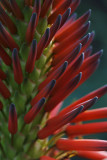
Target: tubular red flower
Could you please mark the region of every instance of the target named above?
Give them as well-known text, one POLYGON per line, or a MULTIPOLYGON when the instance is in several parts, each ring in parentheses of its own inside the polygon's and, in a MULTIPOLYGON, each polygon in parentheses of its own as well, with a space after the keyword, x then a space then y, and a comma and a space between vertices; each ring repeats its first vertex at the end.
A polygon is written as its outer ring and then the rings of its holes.
POLYGON ((103 151, 78 151, 78 156, 83 158, 87 158, 93 160, 106 160, 107 158, 107 152, 103 151))
POLYGON ((24 120, 26 124, 31 123, 38 113, 39 113, 45 102, 45 98, 42 98, 39 102, 34 105, 24 117, 24 120))
POLYGON ((55 85, 56 81, 57 80, 52 80, 49 84, 42 89, 32 100, 31 103, 32 106, 36 104, 42 97, 45 97, 46 99, 47 95, 48 97, 50 93, 55 85))
POLYGON ((16 111, 15 106, 14 104, 11 104, 9 110, 9 116, 8 125, 8 129, 11 134, 16 134, 17 130, 18 126, 17 128, 17 115, 16 111))
POLYGON ((107 122, 98 122, 96 123, 90 123, 86 124, 76 125, 75 126, 71 125, 66 128, 66 132, 68 136, 72 137, 76 137, 80 135, 87 135, 91 134, 102 133, 107 132, 107 122))
POLYGON ((91 107, 97 102, 98 98, 99 97, 95 97, 91 99, 88 99, 88 100, 73 106, 72 105, 72 104, 67 107, 60 112, 59 115, 60 116, 61 116, 67 113, 68 112, 69 112, 74 109, 82 105, 84 106, 84 107, 82 111, 83 112, 91 107))
POLYGON ((103 151, 105 150, 106 152, 107 148, 107 141, 101 140, 95 140, 85 139, 75 140, 63 139, 59 139, 56 143, 57 148, 61 150, 67 151, 67 150, 71 151, 73 150, 82 151, 80 150, 85 151, 103 151))
POLYGON ((37 42, 38 41, 34 40, 33 39, 31 47, 28 58, 26 63, 26 67, 25 68, 26 72, 30 73, 33 72, 35 65, 36 58, 37 52, 37 42))
POLYGON ((107 118, 107 107, 102 108, 96 109, 85 111, 87 112, 82 113, 71 122, 75 123, 81 121, 87 121, 100 119, 107 118))
POLYGON ((31 43, 33 39, 34 36, 37 23, 37 14, 35 13, 33 13, 31 17, 30 22, 29 22, 26 34, 26 39, 28 43, 31 43))
POLYGON ((21 84, 23 80, 23 75, 20 62, 17 49, 15 47, 12 54, 13 67, 14 73, 14 77, 15 81, 19 84, 21 84))
POLYGON ((37 46, 37 59, 39 59, 41 55, 47 44, 50 36, 50 30, 51 29, 47 28, 44 34, 40 40, 37 46))

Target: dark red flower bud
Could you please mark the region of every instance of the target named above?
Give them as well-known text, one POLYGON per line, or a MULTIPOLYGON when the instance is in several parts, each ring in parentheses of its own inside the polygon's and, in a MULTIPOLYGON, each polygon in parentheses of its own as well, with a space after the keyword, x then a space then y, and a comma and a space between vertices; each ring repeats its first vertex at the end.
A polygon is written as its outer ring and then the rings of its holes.
POLYGON ((21 84, 23 80, 23 75, 21 67, 19 58, 17 49, 15 47, 12 54, 13 67, 14 73, 14 77, 15 81, 19 84, 21 84))
POLYGON ((16 109, 14 104, 11 104, 9 110, 9 116, 8 125, 8 129, 11 134, 16 134, 18 126, 17 128, 17 116, 16 109))
POLYGON ((44 34, 40 40, 37 46, 37 59, 39 59, 41 55, 47 44, 50 36, 50 30, 51 29, 47 28, 44 34))
POLYGON ((29 22, 26 34, 26 39, 28 43, 31 43, 33 39, 34 36, 37 23, 37 14, 35 13, 33 13, 31 17, 30 22, 29 22))
POLYGON ((24 120, 26 124, 31 123, 38 113, 39 113, 45 102, 45 98, 41 98, 43 99, 39 100, 39 102, 34 105, 24 117, 24 120))
POLYGON ((42 97, 45 97, 46 98, 50 93, 55 85, 56 81, 57 80, 52 80, 49 84, 42 89, 32 100, 31 103, 32 106, 36 104, 42 97))
POLYGON ((28 58, 26 64, 26 69, 25 67, 26 71, 26 72, 31 73, 33 70, 35 66, 36 57, 37 53, 37 42, 38 41, 34 40, 33 39, 31 47, 28 58))

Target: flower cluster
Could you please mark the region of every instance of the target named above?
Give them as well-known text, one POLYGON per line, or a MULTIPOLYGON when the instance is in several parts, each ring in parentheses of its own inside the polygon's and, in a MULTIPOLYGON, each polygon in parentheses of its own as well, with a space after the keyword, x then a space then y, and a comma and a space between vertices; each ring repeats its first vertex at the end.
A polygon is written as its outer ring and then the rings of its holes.
POLYGON ((107 158, 107 141, 95 139, 85 139, 81 136, 92 134, 107 132, 107 121, 82 123, 85 121, 89 121, 107 118, 107 107, 89 110, 103 95, 107 93, 107 85, 104 86, 86 95, 60 111, 64 99, 68 96, 90 77, 99 65, 101 55, 103 51, 101 50, 93 54, 91 45, 95 33, 93 32, 86 34, 90 26, 90 21, 88 21, 92 10, 87 11, 84 15, 77 19, 77 15, 73 13, 80 4, 80 0, 1 0, 0 3, 0 159, 7 160, 19 160, 23 159, 30 160, 56 160, 54 159, 63 160, 61 159, 67 160, 75 156, 77 156, 94 160, 103 160, 107 158))

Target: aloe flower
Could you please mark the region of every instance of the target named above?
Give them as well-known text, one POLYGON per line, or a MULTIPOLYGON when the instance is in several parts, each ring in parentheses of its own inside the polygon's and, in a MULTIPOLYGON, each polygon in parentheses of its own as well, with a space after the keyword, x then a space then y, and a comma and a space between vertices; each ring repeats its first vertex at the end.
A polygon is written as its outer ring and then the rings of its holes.
POLYGON ((83 136, 105 132, 107 132, 107 122, 103 119, 107 117, 107 107, 89 110, 103 95, 107 93, 107 85, 101 87, 79 99, 63 109, 61 109, 64 100, 68 96, 90 77, 99 65, 101 55, 103 51, 101 50, 93 54, 92 54, 92 47, 90 46, 94 38, 94 32, 86 34, 90 26, 90 21, 88 21, 92 10, 87 11, 84 15, 77 19, 76 15, 74 12, 80 3, 80 0, 1 0, 0 3, 0 159, 7 160, 20 160, 24 159, 29 160, 56 160, 54 159, 63 160, 61 159, 68 160, 73 157, 77 156, 94 160, 103 160, 107 159, 107 140, 89 139, 82 138, 83 136), (102 120, 101 122, 93 122, 93 120, 102 120), (90 122, 83 124, 88 121, 90 122))

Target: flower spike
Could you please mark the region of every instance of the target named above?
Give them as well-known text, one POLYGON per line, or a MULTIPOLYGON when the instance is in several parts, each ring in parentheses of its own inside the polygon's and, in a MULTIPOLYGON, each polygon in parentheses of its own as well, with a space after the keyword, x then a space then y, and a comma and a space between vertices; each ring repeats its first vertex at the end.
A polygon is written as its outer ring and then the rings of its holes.
POLYGON ((17 128, 17 116, 16 109, 14 104, 11 104, 9 110, 9 116, 8 125, 8 129, 11 134, 16 134, 18 126, 17 128))
POLYGON ((71 159, 76 156, 89 159, 98 160, 107 158, 106 149, 107 151, 107 141, 94 139, 86 139, 85 136, 100 133, 107 132, 107 123, 104 118, 107 118, 107 107, 94 109, 90 109, 101 97, 107 93, 107 85, 104 86, 92 92, 77 100, 71 96, 73 102, 66 107, 62 106, 65 105, 64 100, 71 94, 84 82, 92 75, 99 65, 101 56, 103 51, 102 50, 92 53, 92 48, 91 44, 95 35, 94 31, 86 33, 90 26, 90 21, 88 20, 91 14, 91 9, 84 13, 81 17, 77 18, 77 14, 73 13, 80 4, 80 0, 0 0, 0 143, 0 159, 25 159, 48 160, 66 160, 71 159), (92 122, 85 123, 85 121, 91 121, 92 122), (102 120, 95 122, 92 120, 102 120), (10 104, 9 111, 8 109, 9 103, 10 104), (65 139, 61 139, 64 137, 68 137, 65 139))
POLYGON ((19 84, 21 84, 23 80, 23 75, 20 62, 17 49, 15 47, 12 54, 13 67, 14 73, 14 77, 15 81, 19 84))
POLYGON ((45 98, 41 98, 43 99, 39 100, 39 102, 34 105, 24 117, 24 120, 26 124, 27 124, 31 123, 38 113, 39 113, 45 102, 45 98))

